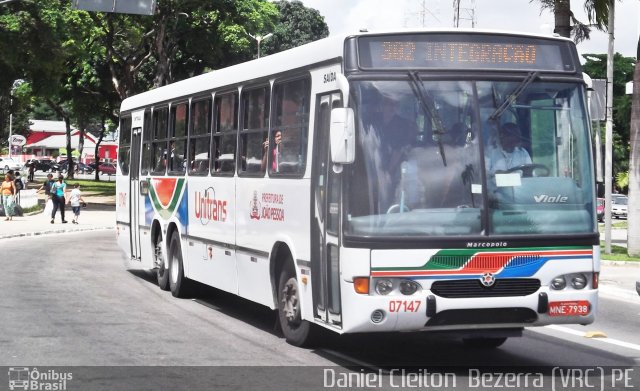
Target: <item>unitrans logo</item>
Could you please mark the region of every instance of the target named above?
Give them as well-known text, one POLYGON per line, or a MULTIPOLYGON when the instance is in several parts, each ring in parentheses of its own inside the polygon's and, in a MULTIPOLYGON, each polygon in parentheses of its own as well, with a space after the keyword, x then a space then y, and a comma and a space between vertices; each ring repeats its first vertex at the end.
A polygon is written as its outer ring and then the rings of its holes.
POLYGON ((67 382, 73 379, 73 376, 71 372, 60 372, 56 370, 51 370, 41 371, 36 368, 31 369, 24 367, 10 367, 8 372, 9 378, 9 389, 12 390, 18 389, 27 390, 67 390, 67 382))
POLYGON ((213 221, 225 222, 227 218, 227 201, 216 199, 215 191, 211 186, 203 192, 195 192, 195 217, 200 220, 201 224, 206 225, 208 222, 213 221))

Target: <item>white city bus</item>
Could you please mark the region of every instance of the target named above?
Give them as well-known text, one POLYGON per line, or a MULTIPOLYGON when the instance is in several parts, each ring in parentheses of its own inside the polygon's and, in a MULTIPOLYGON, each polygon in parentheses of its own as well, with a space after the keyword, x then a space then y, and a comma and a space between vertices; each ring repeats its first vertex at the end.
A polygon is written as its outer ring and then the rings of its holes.
POLYGON ((195 280, 277 310, 284 337, 294 345, 307 345, 320 327, 340 333, 408 331, 451 332, 473 346, 496 347, 528 326, 592 323, 596 312, 599 265, 599 250, 589 125, 581 67, 574 44, 568 39, 479 30, 421 30, 405 32, 367 33, 331 37, 290 50, 198 76, 128 98, 122 102, 117 187, 117 234, 130 268, 157 269, 158 286, 178 297, 187 296, 195 280))

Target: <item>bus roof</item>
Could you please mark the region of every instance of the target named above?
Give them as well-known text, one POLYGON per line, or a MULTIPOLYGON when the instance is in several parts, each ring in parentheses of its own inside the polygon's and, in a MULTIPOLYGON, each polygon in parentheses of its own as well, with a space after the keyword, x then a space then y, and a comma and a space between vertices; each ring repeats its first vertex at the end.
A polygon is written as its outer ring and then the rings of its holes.
POLYGON ((154 104, 196 94, 200 92, 212 90, 234 85, 249 80, 260 79, 275 74, 342 57, 344 49, 344 42, 348 37, 373 35, 427 33, 484 34, 510 35, 536 38, 541 38, 572 41, 563 37, 498 30, 434 28, 428 29, 400 29, 343 34, 332 36, 281 52, 210 72, 132 96, 122 101, 121 112, 126 112, 154 104))

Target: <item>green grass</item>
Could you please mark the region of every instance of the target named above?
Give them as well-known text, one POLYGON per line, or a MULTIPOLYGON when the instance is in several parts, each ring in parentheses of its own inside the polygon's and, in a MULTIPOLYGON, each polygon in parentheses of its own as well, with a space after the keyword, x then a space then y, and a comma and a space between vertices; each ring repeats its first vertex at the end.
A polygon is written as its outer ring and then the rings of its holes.
POLYGON ((67 188, 72 189, 74 184, 78 183, 83 193, 91 193, 91 195, 102 196, 111 196, 115 195, 115 182, 99 181, 91 180, 71 179, 73 180, 65 180, 69 187, 67 188))
POLYGON ((44 209, 43 205, 42 205, 39 204, 32 207, 27 208, 23 208, 23 214, 28 214, 34 212, 40 212, 44 209))
POLYGON ((601 253, 601 258, 607 260, 617 261, 621 261, 640 262, 640 258, 632 258, 627 255, 627 248, 622 246, 611 245, 611 254, 607 254, 603 251, 605 251, 605 245, 604 241, 600 241, 601 253))

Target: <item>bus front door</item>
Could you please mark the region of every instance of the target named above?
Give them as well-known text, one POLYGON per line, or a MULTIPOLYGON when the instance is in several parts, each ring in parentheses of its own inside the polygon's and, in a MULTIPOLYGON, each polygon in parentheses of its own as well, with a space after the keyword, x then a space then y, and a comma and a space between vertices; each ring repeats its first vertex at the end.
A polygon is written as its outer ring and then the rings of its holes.
POLYGON ((314 154, 312 173, 311 250, 311 269, 314 304, 314 317, 339 328, 342 324, 340 288, 339 238, 338 234, 340 210, 340 176, 331 169, 329 138, 330 116, 332 107, 342 107, 341 93, 319 94, 316 104, 316 124, 314 146, 314 154))
POLYGON ((130 231, 131 245, 131 255, 132 259, 141 261, 140 233, 140 208, 144 209, 144 205, 140 197, 140 164, 141 142, 142 128, 138 127, 132 130, 130 165, 130 187, 129 196, 131 232, 130 231))

